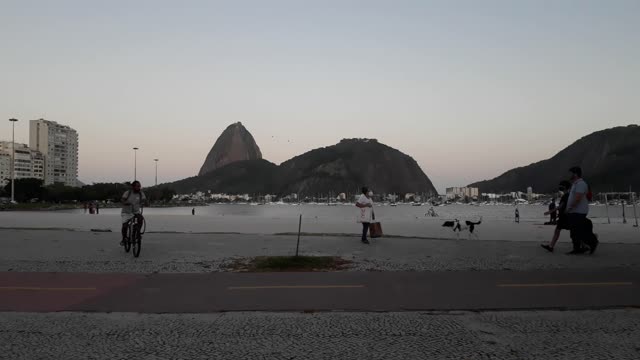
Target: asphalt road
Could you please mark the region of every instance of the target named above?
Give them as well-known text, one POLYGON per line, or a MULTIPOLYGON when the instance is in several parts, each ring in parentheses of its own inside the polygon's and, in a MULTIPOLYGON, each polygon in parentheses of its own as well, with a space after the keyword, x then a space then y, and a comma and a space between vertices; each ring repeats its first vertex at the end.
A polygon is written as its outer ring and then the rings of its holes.
POLYGON ((68 311, 162 313, 202 313, 236 311, 411 311, 434 310, 513 310, 536 309, 593 309, 640 306, 640 270, 622 269, 598 270, 406 272, 229 273, 177 274, 114 274, 0 272, 0 311, 43 312, 68 311))

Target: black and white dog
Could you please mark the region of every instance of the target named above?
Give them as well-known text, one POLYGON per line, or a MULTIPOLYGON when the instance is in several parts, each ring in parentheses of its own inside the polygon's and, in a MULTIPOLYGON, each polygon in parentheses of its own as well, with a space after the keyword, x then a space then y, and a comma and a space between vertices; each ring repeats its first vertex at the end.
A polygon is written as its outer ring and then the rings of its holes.
POLYGON ((482 217, 480 217, 479 221, 475 222, 471 221, 465 221, 466 226, 463 227, 458 219, 456 219, 453 221, 445 221, 441 227, 447 227, 451 228, 456 234, 459 239, 459 237, 461 232, 468 230, 470 239, 472 235, 478 238, 478 236, 474 228, 482 223, 482 217))

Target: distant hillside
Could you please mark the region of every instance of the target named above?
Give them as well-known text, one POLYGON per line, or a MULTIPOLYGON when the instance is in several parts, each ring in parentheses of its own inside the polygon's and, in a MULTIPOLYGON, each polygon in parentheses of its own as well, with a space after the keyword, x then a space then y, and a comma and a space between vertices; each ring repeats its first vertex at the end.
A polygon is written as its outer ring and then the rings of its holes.
POLYGON ((313 150, 287 161, 280 165, 281 176, 285 180, 281 191, 285 193, 325 193, 333 191, 342 191, 357 192, 361 186, 366 185, 377 193, 405 193, 409 192, 438 194, 435 187, 413 158, 397 150, 373 140, 365 139, 350 139, 341 141, 338 145, 313 150))
POLYGON ((276 176, 278 169, 276 165, 265 160, 248 160, 244 161, 234 162, 219 169, 209 172, 204 175, 196 176, 188 178, 171 183, 163 184, 181 194, 192 193, 199 191, 210 191, 214 193, 248 194, 267 194, 278 188, 276 176))
POLYGON ((215 170, 237 161, 254 160, 262 159, 261 151, 250 132, 240 122, 229 125, 218 138, 206 158, 199 172, 199 175, 204 175, 215 170))
POLYGON ((533 186, 534 192, 545 193, 554 191, 559 181, 568 177, 568 168, 577 165, 582 167, 585 179, 590 183, 594 192, 617 191, 628 191, 630 185, 637 191, 640 187, 640 127, 636 125, 631 125, 626 127, 618 127, 596 132, 580 139, 551 158, 533 164, 508 171, 494 179, 475 183, 470 185, 479 187, 481 192, 494 192, 525 191, 528 186, 533 186))
POLYGON ((333 146, 317 149, 296 157, 278 166, 264 160, 237 161, 205 174, 166 184, 179 193, 190 193, 198 191, 209 191, 221 193, 246 193, 281 194, 298 193, 302 195, 308 195, 344 192, 357 193, 362 185, 368 186, 377 193, 396 193, 403 194, 409 192, 438 194, 436 189, 414 159, 392 148, 373 140, 361 139, 350 139, 333 146))

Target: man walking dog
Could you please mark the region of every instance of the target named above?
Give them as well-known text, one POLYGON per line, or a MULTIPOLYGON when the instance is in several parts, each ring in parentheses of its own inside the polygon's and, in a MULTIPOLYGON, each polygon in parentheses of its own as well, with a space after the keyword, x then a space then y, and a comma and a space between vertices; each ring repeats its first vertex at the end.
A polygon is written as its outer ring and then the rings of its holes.
POLYGON ((569 224, 571 238, 573 245, 573 250, 567 254, 572 255, 581 254, 589 251, 592 255, 596 250, 599 243, 597 236, 593 234, 591 221, 587 217, 589 210, 589 198, 588 200, 589 186, 582 178, 582 169, 578 166, 570 168, 571 180, 572 184, 568 199, 566 211, 569 224), (588 246, 588 249, 583 246, 583 244, 588 246))

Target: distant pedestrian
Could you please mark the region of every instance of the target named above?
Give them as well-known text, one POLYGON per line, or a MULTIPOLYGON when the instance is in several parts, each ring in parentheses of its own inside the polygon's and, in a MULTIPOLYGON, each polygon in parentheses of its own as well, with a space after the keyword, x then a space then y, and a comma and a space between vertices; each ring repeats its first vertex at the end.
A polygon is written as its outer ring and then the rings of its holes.
POLYGON ((556 208, 555 197, 553 197, 549 205, 548 210, 548 214, 550 217, 550 224, 555 225, 557 221, 557 213, 556 208))
POLYGON ((597 237, 593 232, 593 224, 587 217, 589 210, 589 202, 590 190, 588 184, 582 179, 582 169, 578 166, 570 168, 572 186, 569 195, 566 212, 569 220, 570 232, 573 245, 573 250, 567 254, 571 255, 580 254, 588 251, 593 255, 599 243, 597 237), (588 248, 584 248, 585 244, 588 248))
POLYGON ((195 215, 195 208, 193 208, 192 211, 192 215, 195 215))
POLYGON ((99 202, 96 202, 96 214, 99 214, 99 208, 100 210, 99 203, 99 202))
POLYGON ((359 215, 358 222, 362 223, 362 236, 361 241, 366 244, 370 243, 367 238, 367 233, 369 229, 370 225, 373 220, 373 202, 372 197, 373 193, 366 187, 362 187, 362 193, 355 205, 359 208, 359 215))
POLYGON ((568 218, 566 213, 566 209, 568 201, 569 195, 569 190, 571 187, 571 183, 568 181, 562 181, 559 185, 559 190, 560 200, 558 206, 552 210, 545 213, 545 215, 557 215, 557 219, 556 226, 552 240, 549 244, 543 244, 540 246, 552 253, 562 230, 570 230, 568 218))
POLYGON ((520 213, 518 208, 516 206, 515 213, 515 222, 518 223, 520 222, 520 213))

